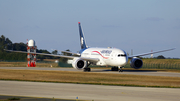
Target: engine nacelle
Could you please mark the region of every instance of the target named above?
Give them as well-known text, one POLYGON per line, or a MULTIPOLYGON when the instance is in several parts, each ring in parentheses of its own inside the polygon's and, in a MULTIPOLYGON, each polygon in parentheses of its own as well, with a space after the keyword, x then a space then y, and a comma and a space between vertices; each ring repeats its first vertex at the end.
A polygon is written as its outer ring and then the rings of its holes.
POLYGON ((141 59, 137 58, 132 58, 132 60, 130 62, 130 66, 133 68, 138 69, 142 67, 143 65, 143 61, 141 59))
POLYGON ((78 69, 83 69, 87 66, 87 62, 85 60, 78 58, 74 58, 72 64, 73 68, 78 69))

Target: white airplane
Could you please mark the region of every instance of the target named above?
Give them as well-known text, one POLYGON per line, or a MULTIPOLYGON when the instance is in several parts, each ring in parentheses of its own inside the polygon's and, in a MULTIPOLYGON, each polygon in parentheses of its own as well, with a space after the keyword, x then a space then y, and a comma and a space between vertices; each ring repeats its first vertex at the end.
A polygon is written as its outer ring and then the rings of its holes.
MULTIPOLYGON (((88 47, 86 44, 85 38, 81 26, 80 22, 78 22, 79 28, 80 39, 81 49, 79 52, 80 53, 71 53, 74 54, 78 55, 76 56, 69 56, 59 55, 49 54, 39 53, 27 52, 21 51, 5 50, 8 51, 15 52, 26 53, 35 54, 51 56, 60 57, 68 58, 73 59, 72 65, 75 69, 87 71, 91 71, 91 70, 88 66, 92 64, 92 65, 103 66, 112 66, 112 70, 116 70, 117 71, 122 72, 122 68, 127 64, 129 58, 130 60, 131 58, 130 65, 131 67, 137 69, 141 68, 143 65, 143 61, 139 58, 136 57, 157 53, 173 50, 175 49, 175 48, 159 51, 146 53, 132 56, 130 57, 128 57, 126 52, 124 50, 113 48, 98 48, 88 47)), ((72 52, 62 51, 65 52, 70 53, 72 52)))

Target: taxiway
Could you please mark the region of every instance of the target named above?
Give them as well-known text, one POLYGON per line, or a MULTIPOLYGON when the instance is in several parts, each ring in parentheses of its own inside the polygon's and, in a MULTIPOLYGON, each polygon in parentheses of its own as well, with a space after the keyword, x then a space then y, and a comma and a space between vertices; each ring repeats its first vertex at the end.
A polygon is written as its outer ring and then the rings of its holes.
MULTIPOLYGON (((143 75, 156 76, 160 76, 175 77, 180 77, 180 73, 169 72, 165 72, 153 70, 124 70, 124 71, 119 73, 118 71, 112 71, 109 69, 99 69, 91 68, 91 72, 103 73, 107 73, 120 74, 124 74, 139 75, 143 75)), ((37 67, 0 67, 0 69, 8 69, 23 70, 43 70, 58 71, 75 71, 80 72, 80 71, 84 72, 82 70, 78 70, 73 68, 53 68, 37 67)))
MULTIPOLYGON (((143 87, 135 87, 115 86, 94 85, 83 84, 79 84, 59 83, 49 83, 35 82, 15 81, 8 81, 0 80, 0 95, 20 96, 31 97, 59 98, 62 99, 75 99, 78 97, 79 100, 86 100, 93 101, 91 100, 98 101, 116 101, 120 100, 125 101, 135 100, 140 101, 179 101, 180 97, 179 95, 180 93, 180 89, 178 88, 155 88, 147 87, 149 88, 143 87)), ((138 71, 124 70, 126 71, 120 73, 116 71, 112 71, 105 69, 92 69, 92 72, 105 73, 125 74, 140 75, 162 76, 176 77, 180 77, 180 73, 163 72, 155 71, 138 71)), ((0 69, 5 69, 26 70, 41 70, 60 71, 80 71, 72 68, 48 68, 28 67, 0 67, 0 69)))
POLYGON ((91 100, 98 101, 116 101, 120 100, 125 101, 129 101, 133 100, 140 101, 179 101, 180 97, 179 95, 180 93, 180 89, 168 88, 154 88, 136 87, 132 87, 114 86, 94 85, 82 84, 78 84, 58 83, 50 83, 32 82, 12 81, 0 81, 0 95, 6 95, 23 96, 42 97, 51 98, 72 99, 76 99, 77 96, 79 100, 86 100, 93 101, 91 100))

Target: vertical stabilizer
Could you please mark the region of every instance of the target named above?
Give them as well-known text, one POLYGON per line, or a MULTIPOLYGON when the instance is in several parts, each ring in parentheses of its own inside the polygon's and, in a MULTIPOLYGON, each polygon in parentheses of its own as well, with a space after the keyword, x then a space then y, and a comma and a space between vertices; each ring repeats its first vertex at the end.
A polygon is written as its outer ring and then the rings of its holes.
POLYGON ((82 30, 80 22, 78 22, 79 26, 79 30, 80 38, 81 49, 86 49, 87 48, 84 35, 83 30, 82 30))

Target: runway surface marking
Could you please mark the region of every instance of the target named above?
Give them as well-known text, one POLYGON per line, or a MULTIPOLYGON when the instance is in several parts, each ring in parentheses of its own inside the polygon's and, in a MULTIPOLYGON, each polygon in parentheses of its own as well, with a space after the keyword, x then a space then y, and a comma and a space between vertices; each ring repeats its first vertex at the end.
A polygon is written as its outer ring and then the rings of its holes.
MULTIPOLYGON (((138 70, 140 71, 136 70, 137 71, 128 70, 124 70, 124 72, 120 72, 120 73, 117 71, 111 71, 107 69, 93 69, 93 67, 91 72, 102 73, 107 73, 120 74, 124 74, 139 75, 143 75, 156 76, 160 76, 175 77, 180 77, 180 73, 166 72, 148 71, 149 70, 142 71, 138 70)), ((73 68, 52 68, 36 67, 0 67, 0 69, 9 69, 24 70, 44 70, 59 71, 79 71, 77 72, 81 71, 83 72, 82 70, 78 70, 73 68)))
POLYGON ((59 83, 50 83, 32 82, 12 81, 4 81, 0 80, 0 95, 8 95, 23 96, 42 97, 54 98, 69 99, 76 99, 77 96, 80 100, 88 100, 93 101, 91 100, 98 101, 116 101, 120 100, 125 101, 135 100, 140 101, 179 101, 180 97, 179 95, 180 93, 180 89, 176 88, 177 89, 171 88, 154 88, 136 87, 132 87, 114 86, 94 85, 77 84, 59 83))

